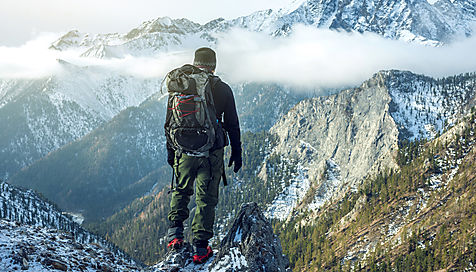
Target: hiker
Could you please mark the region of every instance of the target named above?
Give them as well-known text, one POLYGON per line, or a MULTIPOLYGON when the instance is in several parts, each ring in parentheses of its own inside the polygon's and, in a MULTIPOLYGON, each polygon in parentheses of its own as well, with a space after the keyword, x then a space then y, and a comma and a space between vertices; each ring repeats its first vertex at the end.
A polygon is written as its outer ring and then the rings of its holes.
POLYGON ((168 163, 174 170, 176 183, 173 187, 169 214, 168 249, 178 249, 182 247, 184 242, 184 230, 183 223, 189 216, 188 204, 195 188, 196 200, 196 208, 192 223, 193 241, 193 263, 203 263, 214 254, 207 242, 212 238, 215 215, 215 208, 218 202, 219 184, 222 177, 226 186, 226 177, 224 173, 224 148, 228 143, 228 137, 231 148, 231 155, 228 167, 234 166, 233 171, 238 172, 242 165, 242 160, 239 122, 236 110, 234 98, 231 88, 214 74, 216 66, 216 54, 211 48, 199 48, 195 52, 193 65, 186 65, 170 72, 167 77, 167 85, 169 96, 165 126, 168 156, 168 163), (204 128, 190 128, 201 122, 205 123, 204 128))

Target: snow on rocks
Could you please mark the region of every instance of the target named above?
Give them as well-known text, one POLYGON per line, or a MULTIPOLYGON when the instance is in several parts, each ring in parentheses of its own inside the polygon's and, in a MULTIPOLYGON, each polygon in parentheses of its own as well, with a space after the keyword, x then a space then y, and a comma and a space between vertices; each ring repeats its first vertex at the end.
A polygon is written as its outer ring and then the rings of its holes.
POLYGON ((441 80, 436 80, 432 78, 403 71, 384 71, 386 72, 379 72, 387 78, 386 85, 392 100, 390 113, 397 124, 403 137, 411 141, 421 139, 431 139, 453 124, 465 111, 465 105, 475 98, 474 85, 475 80, 474 76, 463 76, 441 80))
POLYGON ((63 232, 58 230, 39 227, 35 227, 14 222, 3 220, 0 220, 0 267, 6 271, 22 270, 37 271, 50 271, 54 269, 62 271, 138 271, 142 268, 134 262, 120 257, 97 244, 83 244, 77 243, 69 233, 63 232))
POLYGON ((343 184, 340 172, 341 172, 340 166, 336 164, 333 160, 327 160, 326 163, 325 178, 319 186, 313 201, 307 208, 314 211, 318 209, 323 206, 326 202, 332 198, 334 192, 340 188, 343 184))

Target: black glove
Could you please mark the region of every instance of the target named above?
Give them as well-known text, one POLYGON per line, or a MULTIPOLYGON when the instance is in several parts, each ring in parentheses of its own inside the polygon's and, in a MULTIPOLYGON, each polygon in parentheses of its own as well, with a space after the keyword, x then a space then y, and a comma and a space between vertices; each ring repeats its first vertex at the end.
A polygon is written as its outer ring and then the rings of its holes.
POLYGON ((237 173, 242 166, 242 162, 241 149, 237 150, 236 149, 232 149, 231 156, 229 162, 228 167, 231 167, 234 162, 234 170, 233 168, 234 173, 237 173))
POLYGON ((175 153, 173 149, 167 148, 167 161, 170 166, 173 167, 175 158, 175 153))

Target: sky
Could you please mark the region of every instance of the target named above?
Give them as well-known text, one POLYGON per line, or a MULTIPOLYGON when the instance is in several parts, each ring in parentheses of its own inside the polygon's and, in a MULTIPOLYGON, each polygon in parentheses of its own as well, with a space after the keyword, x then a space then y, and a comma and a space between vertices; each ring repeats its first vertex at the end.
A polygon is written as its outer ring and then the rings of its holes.
POLYGON ((246 15, 258 10, 282 7, 293 0, 203 0, 199 1, 193 0, 182 0, 178 1, 170 0, 0 0, 0 45, 7 46, 19 46, 45 32, 66 32, 73 29, 89 33, 112 33, 116 32, 123 33, 127 32, 145 21, 165 16, 173 18, 186 18, 202 24, 220 17, 230 19, 246 15))

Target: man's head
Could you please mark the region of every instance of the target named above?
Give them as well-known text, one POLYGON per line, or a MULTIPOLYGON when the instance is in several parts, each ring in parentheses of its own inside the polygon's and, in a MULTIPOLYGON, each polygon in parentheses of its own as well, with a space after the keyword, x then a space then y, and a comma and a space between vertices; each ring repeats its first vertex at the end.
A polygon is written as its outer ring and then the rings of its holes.
POLYGON ((205 47, 196 50, 193 65, 194 65, 200 68, 208 70, 211 72, 214 72, 216 67, 216 55, 215 53, 212 49, 205 47))

